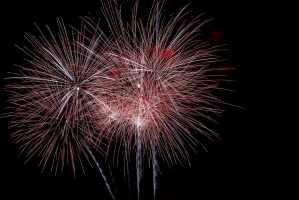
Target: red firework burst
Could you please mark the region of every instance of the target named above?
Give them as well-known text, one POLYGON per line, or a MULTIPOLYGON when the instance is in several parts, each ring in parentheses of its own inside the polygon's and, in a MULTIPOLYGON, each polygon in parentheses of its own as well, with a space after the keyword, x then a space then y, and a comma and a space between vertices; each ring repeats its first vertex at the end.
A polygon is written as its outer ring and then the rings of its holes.
POLYGON ((37 37, 27 32, 25 37, 32 44, 31 48, 19 48, 30 57, 26 60, 29 66, 18 66, 20 71, 9 78, 15 82, 6 86, 10 96, 8 100, 12 105, 13 111, 6 114, 10 118, 11 128, 15 127, 19 129, 12 134, 14 141, 21 144, 21 152, 23 152, 30 158, 34 155, 40 156, 44 168, 50 159, 51 167, 51 171, 57 172, 59 166, 63 169, 66 162, 71 164, 75 175, 75 160, 78 159, 82 166, 81 158, 84 157, 89 161, 86 147, 86 143, 98 150, 100 150, 98 145, 94 141, 93 129, 94 123, 89 119, 94 115, 98 113, 98 104, 91 90, 100 81, 101 71, 105 70, 103 66, 105 59, 97 54, 96 58, 91 52, 94 50, 96 43, 98 51, 102 41, 98 38, 93 38, 89 41, 86 41, 83 26, 79 31, 73 30, 68 32, 62 21, 58 20, 58 35, 52 33, 48 27, 47 35, 40 31, 41 36, 37 37))
MULTIPOLYGON (((170 166, 180 161, 180 158, 188 159, 187 145, 193 147, 199 142, 195 134, 201 134, 211 138, 218 135, 202 123, 200 119, 212 120, 212 114, 219 114, 223 111, 218 106, 223 102, 214 95, 215 90, 221 90, 219 84, 223 78, 219 73, 219 68, 210 67, 212 63, 222 61, 216 53, 224 50, 221 46, 212 46, 207 42, 200 39, 202 26, 210 20, 201 20, 200 16, 189 21, 184 8, 174 17, 167 22, 162 17, 161 10, 158 3, 153 6, 148 20, 145 24, 137 19, 138 3, 133 10, 131 23, 126 25, 122 17, 122 12, 113 4, 104 5, 102 10, 111 32, 113 42, 104 54, 109 57, 111 68, 105 76, 110 78, 101 82, 100 88, 106 88, 108 92, 99 94, 100 98, 105 103, 96 116, 98 124, 97 129, 102 130, 100 136, 107 138, 109 143, 106 155, 110 156, 109 150, 110 146, 113 152, 118 152, 123 150, 131 152, 139 148, 143 151, 142 155, 147 155, 150 164, 155 154, 162 157, 170 166), (109 145, 112 141, 117 143, 109 145)), ((95 21, 87 18, 84 20, 96 30, 95 21)))

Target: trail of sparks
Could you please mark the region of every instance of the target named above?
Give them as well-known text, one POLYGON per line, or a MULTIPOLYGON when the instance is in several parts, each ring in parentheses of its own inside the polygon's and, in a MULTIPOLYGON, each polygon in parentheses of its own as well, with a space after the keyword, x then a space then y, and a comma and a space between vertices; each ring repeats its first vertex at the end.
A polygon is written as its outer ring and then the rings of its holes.
POLYGON ((112 173, 111 169, 109 164, 107 164, 107 165, 109 169, 110 174, 112 181, 113 186, 114 184, 114 188, 115 192, 117 192, 115 183, 112 173))
POLYGON ((158 171, 157 166, 158 168, 157 154, 156 147, 156 143, 154 143, 153 151, 154 149, 153 156, 153 165, 152 163, 153 167, 153 183, 154 195, 154 199, 156 199, 157 182, 158 174, 157 169, 158 171))
POLYGON ((86 147, 88 151, 92 157, 98 168, 105 182, 107 188, 110 193, 112 198, 114 199, 112 200, 115 200, 115 198, 111 190, 111 188, 103 171, 95 157, 89 146, 84 142, 86 147))
POLYGON ((141 137, 139 132, 137 129, 137 145, 136 162, 137 178, 137 188, 138 196, 138 200, 140 199, 140 188, 142 172, 142 158, 141 156, 142 152, 141 141, 141 137))
POLYGON ((129 195, 131 198, 131 188, 130 184, 131 186, 130 180, 130 176, 129 161, 128 154, 127 145, 125 148, 125 158, 126 168, 128 183, 129 195))

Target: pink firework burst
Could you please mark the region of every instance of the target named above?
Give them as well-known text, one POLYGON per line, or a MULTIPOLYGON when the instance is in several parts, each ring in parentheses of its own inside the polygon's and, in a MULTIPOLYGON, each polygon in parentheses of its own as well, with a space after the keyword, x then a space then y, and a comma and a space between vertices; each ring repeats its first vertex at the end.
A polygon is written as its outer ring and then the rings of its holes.
MULTIPOLYGON (((6 86, 10 96, 8 100, 12 105, 12 112, 7 113, 7 117, 11 117, 11 128, 15 127, 18 129, 11 135, 15 142, 21 144, 21 151, 27 155, 29 160, 32 156, 37 155, 41 157, 41 164, 45 167, 47 163, 50 163, 52 171, 56 173, 60 166, 62 171, 65 164, 71 164, 75 175, 75 161, 78 160, 83 170, 82 159, 84 156, 89 163, 88 150, 85 145, 91 146, 100 151, 98 144, 94 142, 94 123, 90 120, 91 116, 97 114, 98 104, 90 89, 96 86, 101 78, 101 72, 105 70, 102 65, 106 60, 98 54, 96 57, 90 52, 94 50, 96 44, 99 51, 102 40, 99 38, 92 38, 91 41, 86 41, 83 27, 78 31, 74 30, 67 32, 66 28, 62 20, 58 20, 58 34, 53 34, 49 27, 45 34, 39 29, 41 36, 37 37, 27 32, 25 36, 31 45, 31 48, 19 48, 30 57, 26 59, 28 66, 19 66, 19 73, 16 73, 8 79, 16 81, 6 86)), ((102 35, 101 39, 106 38, 102 35)))
MULTIPOLYGON (((212 116, 221 114, 222 110, 219 106, 225 103, 215 95, 215 91, 225 90, 218 85, 227 79, 219 73, 223 68, 212 68, 212 64, 223 60, 218 53, 224 51, 223 46, 214 46, 201 39, 201 28, 210 20, 202 20, 200 16, 190 19, 185 6, 178 14, 167 21, 162 16, 161 8, 164 4, 154 3, 148 18, 145 22, 138 18, 138 2, 132 12, 132 21, 128 23, 121 17, 123 13, 116 4, 110 3, 104 5, 102 11, 110 29, 112 41, 111 45, 105 53, 110 61, 111 69, 107 72, 105 81, 101 82, 100 88, 107 87, 107 94, 99 93, 99 97, 105 104, 95 116, 98 122, 97 129, 101 130, 99 140, 103 137, 108 140, 107 156, 114 156, 125 155, 128 163, 127 155, 131 152, 136 152, 137 183, 138 191, 142 172, 143 160, 147 160, 149 165, 153 167, 154 188, 156 189, 155 179, 158 169, 157 157, 160 157, 171 166, 183 160, 188 160, 187 146, 192 148, 201 143, 198 139, 198 134, 212 139, 219 136, 202 122, 208 120, 214 121, 212 116)), ((95 31, 97 28, 95 21, 89 18, 84 19, 95 31)))
MULTIPOLYGON (((145 24, 137 19, 137 3, 132 14, 133 18, 130 24, 125 24, 121 17, 122 11, 115 8, 113 4, 109 4, 103 7, 103 12, 110 28, 113 41, 104 53, 110 61, 110 69, 106 71, 106 79, 101 82, 98 88, 107 88, 106 93, 99 91, 97 96, 105 103, 96 115, 98 123, 98 129, 102 131, 100 135, 106 137, 110 142, 115 141, 120 143, 119 147, 132 151, 139 142, 150 161, 154 153, 154 149, 170 166, 179 160, 179 154, 186 160, 188 156, 185 145, 194 146, 198 142, 195 135, 199 133, 208 137, 219 136, 205 125, 198 119, 205 119, 212 120, 212 114, 219 115, 222 111, 218 106, 224 102, 214 95, 215 90, 223 90, 219 87, 220 81, 225 81, 224 76, 219 75, 219 68, 211 67, 211 64, 223 60, 216 53, 225 50, 220 46, 212 46, 207 42, 200 39, 200 32, 203 25, 209 21, 198 18, 188 21, 184 8, 174 17, 167 22, 162 17, 161 9, 158 3, 153 6, 148 20, 145 24)), ((86 22, 96 30, 98 26, 92 26, 95 22, 89 18, 85 18, 86 22)), ((114 151, 116 146, 112 145, 114 151)))

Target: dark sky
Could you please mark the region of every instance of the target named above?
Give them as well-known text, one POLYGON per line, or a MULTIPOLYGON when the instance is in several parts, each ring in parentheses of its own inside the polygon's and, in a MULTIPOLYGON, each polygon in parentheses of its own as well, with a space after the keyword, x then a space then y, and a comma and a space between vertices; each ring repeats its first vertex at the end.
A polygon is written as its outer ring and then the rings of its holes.
MULTIPOLYGON (((275 31, 272 21, 276 19, 270 17, 273 11, 268 13, 266 7, 252 1, 237 3, 239 1, 226 1, 200 0, 192 3, 189 9, 193 11, 195 15, 206 11, 206 17, 212 17, 216 19, 204 30, 207 36, 214 32, 214 38, 226 44, 230 51, 228 64, 236 70, 229 75, 236 81, 231 86, 235 91, 224 96, 227 101, 244 108, 225 107, 226 111, 219 120, 220 125, 215 125, 215 129, 220 133, 221 139, 214 142, 207 141, 208 153, 198 147, 198 154, 191 153, 191 166, 176 166, 172 170, 162 164, 162 173, 159 177, 157 200, 166 200, 247 199, 265 198, 277 194, 284 185, 280 180, 282 176, 276 169, 273 160, 277 159, 277 164, 283 162, 277 155, 277 151, 271 149, 277 147, 273 142, 276 137, 273 125, 276 121, 269 122, 269 114, 273 111, 267 98, 273 90, 271 73, 272 69, 268 64, 266 50, 275 40, 268 40, 275 31)), ((1 127, 0 142, 1 152, 0 191, 1 199, 42 199, 46 198, 65 199, 92 199, 107 200, 111 199, 98 170, 86 166, 86 175, 80 174, 75 179, 70 172, 56 175, 46 172, 42 173, 37 161, 34 160, 25 165, 25 155, 18 155, 18 146, 11 143, 5 119, 1 119, 1 127)), ((55 17, 61 17, 67 22, 79 21, 78 16, 94 13, 100 9, 101 1, 84 0, 86 1, 53 0, 55 1, 9 1, 5 6, 1 5, 1 50, 1 105, 5 106, 6 95, 3 91, 4 79, 7 71, 14 69, 13 65, 22 59, 24 55, 13 45, 25 43, 24 32, 37 33, 34 22, 41 26, 45 24, 56 26, 55 17)), ((129 199, 127 185, 122 176, 121 169, 112 168, 117 189, 117 200, 129 199)), ((143 181, 141 199, 152 199, 152 188, 150 171, 148 171, 143 181)), ((166 8, 169 13, 177 11, 180 7, 186 5, 187 1, 180 0, 176 1, 166 1, 166 8)), ((131 182, 132 192, 132 199, 136 199, 136 181, 132 178, 131 182)), ((148 7, 143 5, 142 10, 148 7)))

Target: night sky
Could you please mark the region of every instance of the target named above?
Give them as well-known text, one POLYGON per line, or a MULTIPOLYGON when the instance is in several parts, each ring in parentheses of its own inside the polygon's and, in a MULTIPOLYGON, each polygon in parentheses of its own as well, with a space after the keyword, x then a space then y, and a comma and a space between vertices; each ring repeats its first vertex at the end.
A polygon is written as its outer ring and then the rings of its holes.
MULTIPOLYGON (((260 199, 274 196, 280 192, 285 185, 281 180, 282 176, 275 164, 279 165, 286 162, 279 155, 278 151, 272 150, 278 146, 273 142, 276 137, 274 124, 279 120, 269 121, 269 116, 275 118, 274 113, 267 98, 273 90, 271 68, 266 60, 265 50, 276 40, 270 40, 268 36, 275 32, 270 13, 265 12, 265 7, 253 2, 198 0, 191 3, 188 10, 192 10, 195 16, 204 12, 207 18, 216 18, 202 30, 208 39, 216 43, 225 43, 230 50, 228 54, 229 61, 225 63, 236 70, 229 72, 229 77, 235 81, 228 86, 235 91, 221 94, 226 102, 243 107, 243 109, 229 106, 224 106, 225 111, 221 117, 217 118, 219 124, 212 124, 212 128, 220 134, 222 140, 209 141, 203 140, 208 152, 204 151, 200 146, 196 149, 197 153, 190 152, 190 167, 187 163, 183 166, 178 165, 170 169, 165 164, 161 164, 162 175, 158 178, 157 200, 167 200, 246 199, 260 199)), ((8 130, 7 119, 1 119, 0 140, 0 161, 1 165, 0 178, 0 199, 77 199, 81 198, 86 199, 111 200, 111 198, 95 165, 91 167, 85 166, 85 175, 80 173, 74 178, 71 169, 66 168, 65 173, 54 175, 47 170, 42 173, 42 168, 38 166, 38 159, 34 159, 25 164, 26 159, 24 155, 19 155, 18 146, 12 143, 9 138, 10 130, 8 130)), ((7 71, 15 70, 14 64, 20 63, 24 55, 15 45, 27 44, 23 36, 25 32, 38 33, 33 22, 44 28, 45 23, 52 27, 56 27, 56 17, 61 17, 67 23, 76 25, 80 21, 79 16, 91 14, 96 17, 96 12, 100 10, 100 1, 84 0, 86 1, 53 0, 55 1, 11 1, 2 6, 1 21, 1 65, 0 69, 1 79, 1 109, 7 105, 5 101, 8 95, 2 91, 7 71)), ((116 189, 116 200, 129 199, 128 185, 123 176, 123 169, 111 166, 116 189)), ((147 170, 141 186, 141 200, 153 199, 151 170, 147 170)), ((175 13, 181 7, 191 1, 171 1, 165 2, 166 13, 175 13)), ((136 199, 136 182, 134 171, 134 163, 132 163, 131 191, 132 199, 136 199)), ((145 5, 151 5, 146 0, 141 0, 145 5)), ((140 8, 145 10, 149 6, 144 6, 140 8)), ((288 191, 282 195, 289 195, 288 191)))

